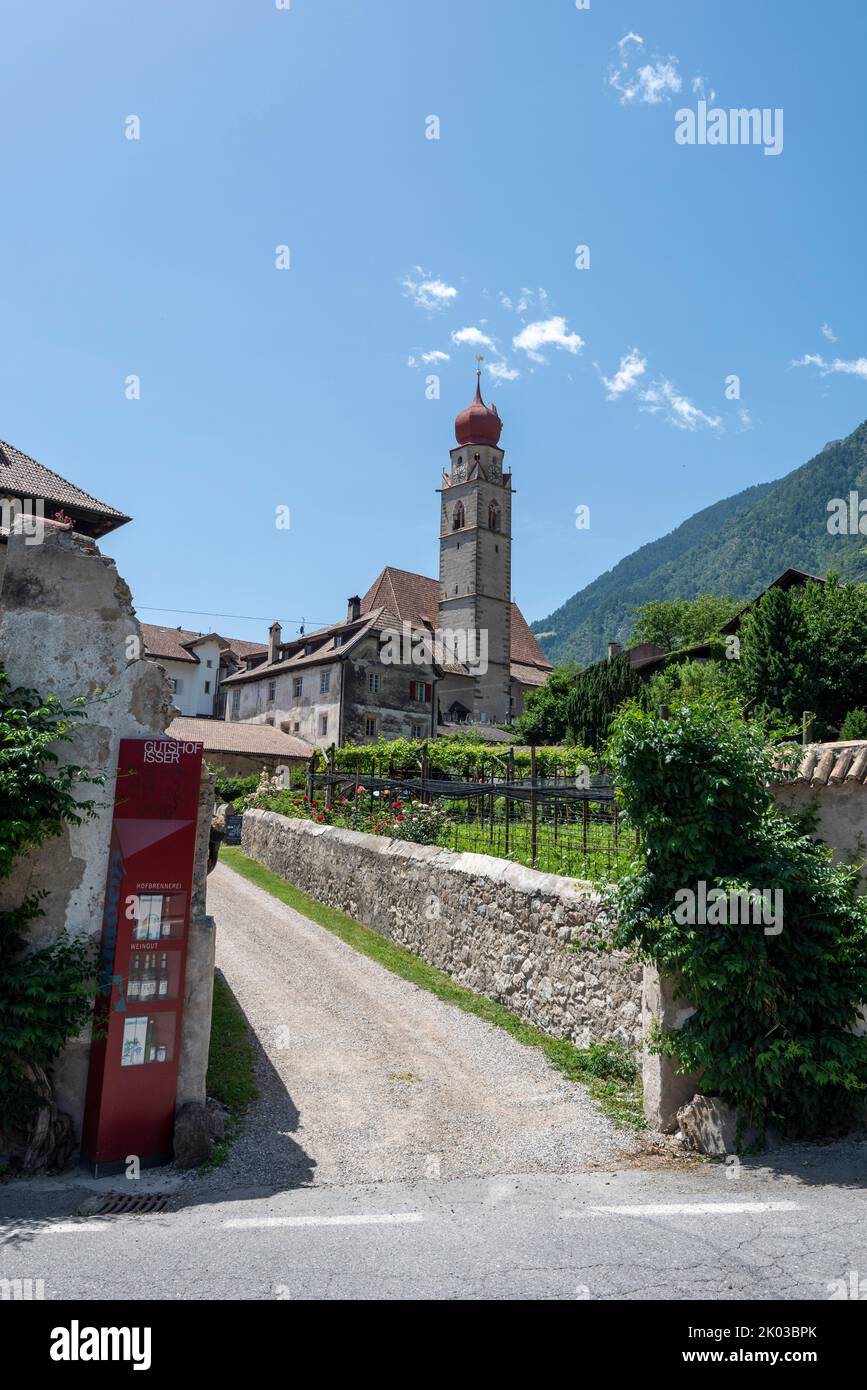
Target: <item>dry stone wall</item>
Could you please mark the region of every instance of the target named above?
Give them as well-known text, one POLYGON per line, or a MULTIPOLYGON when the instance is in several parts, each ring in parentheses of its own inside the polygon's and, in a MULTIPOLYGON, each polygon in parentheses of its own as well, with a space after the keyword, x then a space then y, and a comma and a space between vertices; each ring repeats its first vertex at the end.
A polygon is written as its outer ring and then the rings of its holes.
POLYGON ((344 912, 409 949, 475 991, 508 1006, 516 1015, 552 1034, 581 1046, 613 1039, 637 1047, 641 1038, 641 967, 620 955, 593 950, 588 944, 594 924, 606 921, 606 906, 592 886, 488 856, 454 852, 288 818, 272 812, 248 811, 243 820, 242 847, 246 854, 327 905, 344 912))

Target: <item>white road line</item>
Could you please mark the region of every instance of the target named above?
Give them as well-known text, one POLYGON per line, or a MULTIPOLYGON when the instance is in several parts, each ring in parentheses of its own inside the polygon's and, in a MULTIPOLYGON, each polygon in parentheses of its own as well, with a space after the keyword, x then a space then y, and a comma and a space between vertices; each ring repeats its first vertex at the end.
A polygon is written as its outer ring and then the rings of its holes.
POLYGON ((5 1226, 0 1228, 0 1235, 7 1236, 11 1238, 22 1237, 31 1238, 45 1234, 67 1234, 85 1232, 94 1232, 99 1233, 109 1229, 110 1223, 86 1220, 79 1222, 61 1222, 44 1225, 5 1226))
MULTIPOLYGON (((799 1204, 790 1201, 772 1202, 684 1203, 595 1206, 588 1208, 589 1213, 600 1213, 622 1215, 652 1216, 695 1215, 728 1215, 791 1211, 799 1209, 799 1204)), ((567 1210, 561 1214, 567 1218, 579 1218, 588 1212, 567 1210)))
POLYGON ((404 1213, 378 1214, 362 1214, 334 1216, 309 1216, 233 1219, 222 1222, 225 1228, 244 1229, 278 1227, 297 1227, 343 1225, 350 1226, 384 1224, 402 1224, 423 1222, 425 1218, 423 1213, 404 1213))

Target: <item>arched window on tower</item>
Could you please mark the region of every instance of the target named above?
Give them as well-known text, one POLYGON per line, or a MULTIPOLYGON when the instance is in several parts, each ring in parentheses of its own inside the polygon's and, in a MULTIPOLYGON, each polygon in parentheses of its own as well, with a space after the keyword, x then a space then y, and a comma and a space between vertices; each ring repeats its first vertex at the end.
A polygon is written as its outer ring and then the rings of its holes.
POLYGON ((454 509, 452 526, 455 531, 461 529, 465 526, 465 513, 464 506, 462 501, 458 501, 454 509))
POLYGON ((500 531, 500 510, 494 502, 490 502, 488 516, 488 527, 493 531, 500 531))

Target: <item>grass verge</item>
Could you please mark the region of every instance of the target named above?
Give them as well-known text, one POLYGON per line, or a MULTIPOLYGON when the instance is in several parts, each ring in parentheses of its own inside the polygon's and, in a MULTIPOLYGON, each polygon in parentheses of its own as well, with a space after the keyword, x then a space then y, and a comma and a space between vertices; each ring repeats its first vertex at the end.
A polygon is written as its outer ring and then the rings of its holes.
POLYGON ((475 1015, 504 1030, 524 1045, 538 1048, 553 1066, 569 1080, 581 1082, 607 1115, 621 1128, 644 1129, 640 1078, 635 1062, 625 1047, 617 1043, 596 1044, 584 1049, 555 1038, 528 1024, 502 1005, 470 990, 403 947, 340 912, 321 903, 233 847, 221 847, 220 861, 265 891, 339 937, 350 946, 397 975, 434 994, 440 1000, 475 1015))
POLYGON ((214 979, 214 992, 206 1089, 208 1094, 227 1106, 229 1112, 225 1139, 215 1144, 213 1152, 206 1166, 215 1167, 224 1162, 240 1121, 259 1094, 255 1079, 256 1053, 249 1036, 245 1017, 221 973, 217 972, 214 979))

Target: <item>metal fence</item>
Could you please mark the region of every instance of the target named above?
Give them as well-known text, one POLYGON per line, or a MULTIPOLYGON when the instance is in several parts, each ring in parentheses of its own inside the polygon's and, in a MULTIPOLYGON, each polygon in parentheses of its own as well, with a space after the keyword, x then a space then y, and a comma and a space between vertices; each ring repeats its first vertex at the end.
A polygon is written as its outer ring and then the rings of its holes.
POLYGON ((442 777, 339 772, 331 766, 327 772, 308 773, 308 795, 323 791, 328 804, 345 799, 364 806, 372 813, 396 800, 439 805, 445 814, 439 842, 449 848, 501 857, 546 871, 574 877, 616 881, 641 851, 637 835, 620 814, 613 787, 603 772, 583 778, 554 775, 510 779, 478 776, 475 780, 457 781, 442 777))

